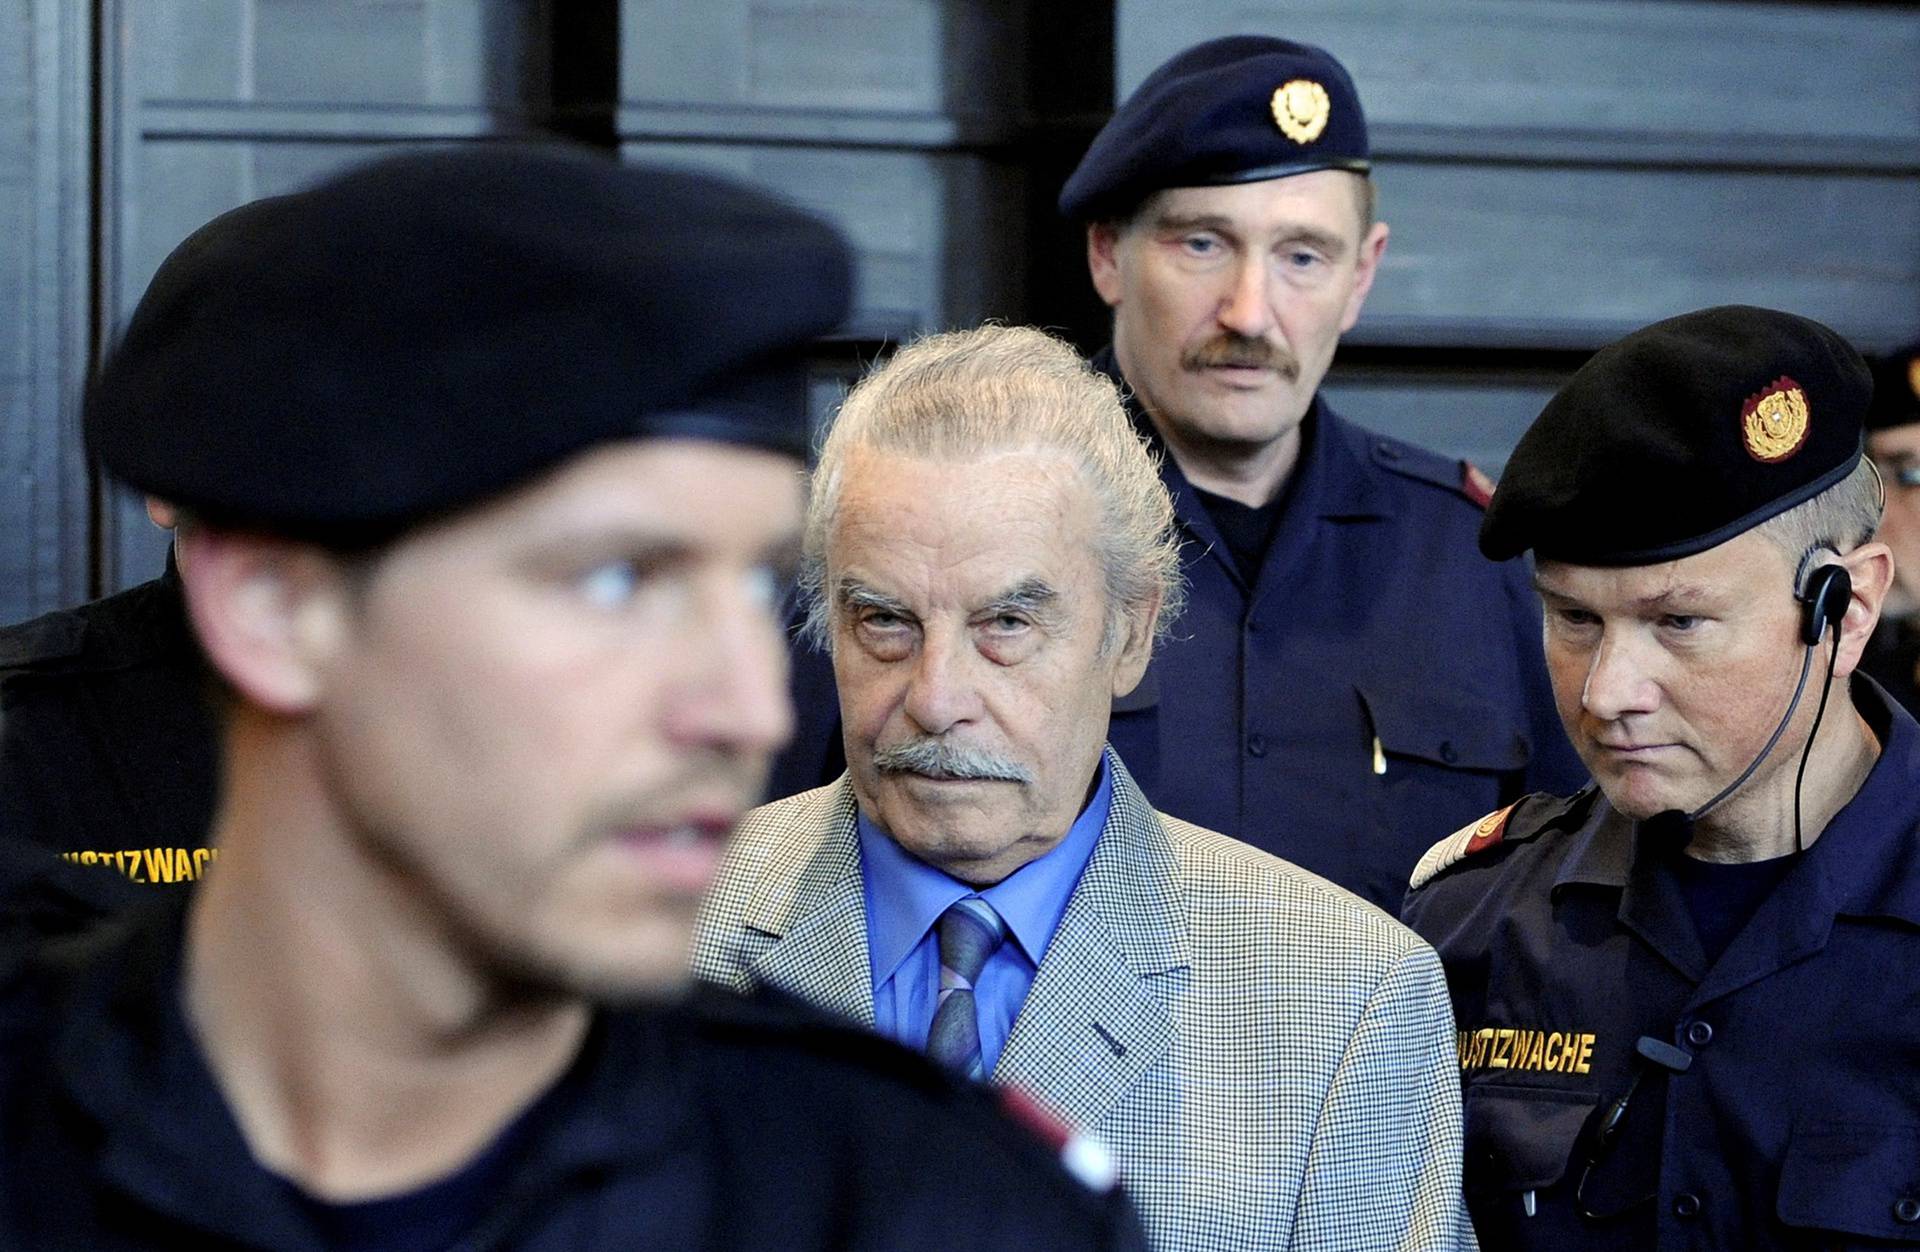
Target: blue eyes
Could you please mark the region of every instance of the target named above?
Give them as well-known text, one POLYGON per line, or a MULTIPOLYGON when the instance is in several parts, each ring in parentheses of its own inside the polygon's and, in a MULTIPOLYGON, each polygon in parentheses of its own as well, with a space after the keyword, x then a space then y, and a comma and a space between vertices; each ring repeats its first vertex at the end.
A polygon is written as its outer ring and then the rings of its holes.
POLYGON ((634 565, 627 561, 611 561, 594 566, 579 578, 578 588, 583 598, 596 607, 611 609, 622 607, 632 600, 639 587, 641 577, 634 565))
MULTIPOLYGON (((578 576, 575 586, 582 599, 597 609, 615 611, 629 608, 639 596, 650 588, 665 589, 676 586, 680 581, 672 571, 649 571, 633 560, 612 560, 595 565, 578 576)), ((743 574, 743 591, 750 602, 770 614, 780 608, 786 580, 769 565, 756 565, 743 574)))
POLYGON ((756 604, 770 612, 778 609, 783 597, 784 579, 768 566, 756 566, 749 570, 746 576, 746 588, 749 598, 756 604))

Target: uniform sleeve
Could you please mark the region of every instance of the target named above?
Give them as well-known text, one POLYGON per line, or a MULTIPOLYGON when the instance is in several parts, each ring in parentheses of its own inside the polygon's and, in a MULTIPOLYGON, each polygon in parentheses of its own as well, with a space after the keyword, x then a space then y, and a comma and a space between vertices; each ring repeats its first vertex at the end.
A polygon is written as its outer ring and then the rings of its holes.
POLYGON ((1432 949, 1423 944, 1407 952, 1374 991, 1331 1084, 1315 1130, 1290 1246, 1297 1252, 1445 1252, 1477 1247, 1462 1195, 1462 1122, 1453 1019, 1440 965, 1432 949))
MULTIPOLYGON (((1511 603, 1529 734, 1533 747, 1518 795, 1541 792, 1564 796, 1577 791, 1589 781, 1586 770, 1567 738, 1558 715, 1544 659, 1541 604, 1528 579, 1523 558, 1508 562, 1504 571, 1511 603)), ((1518 796, 1503 796, 1504 801, 1518 796)))

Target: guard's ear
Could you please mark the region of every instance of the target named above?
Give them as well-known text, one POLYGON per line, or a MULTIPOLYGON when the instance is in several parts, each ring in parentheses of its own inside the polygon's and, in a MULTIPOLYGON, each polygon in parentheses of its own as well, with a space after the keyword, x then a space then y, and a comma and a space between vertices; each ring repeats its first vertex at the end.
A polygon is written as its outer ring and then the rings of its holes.
POLYGON ((291 717, 310 712, 318 697, 323 673, 340 640, 349 608, 349 589, 338 559, 318 548, 278 538, 197 525, 176 534, 182 550, 179 566, 191 622, 210 661, 240 698, 271 713, 291 717))
POLYGON ((1094 287, 1105 303, 1111 308, 1117 308, 1122 297, 1123 287, 1120 270, 1121 260, 1119 253, 1121 228, 1117 223, 1103 221, 1089 224, 1086 229, 1088 266, 1094 287))
POLYGON ((1838 562, 1846 568, 1851 584, 1850 597, 1839 629, 1839 648, 1834 668, 1835 675, 1848 675, 1857 667, 1879 619, 1883 604, 1893 582, 1894 560, 1890 547, 1877 541, 1863 544, 1839 557, 1838 562))
POLYGON ((1375 222, 1361 239, 1356 261, 1356 280, 1344 310, 1341 325, 1342 333, 1351 330, 1356 323, 1378 272, 1380 262, 1388 245, 1389 229, 1385 222, 1375 222))

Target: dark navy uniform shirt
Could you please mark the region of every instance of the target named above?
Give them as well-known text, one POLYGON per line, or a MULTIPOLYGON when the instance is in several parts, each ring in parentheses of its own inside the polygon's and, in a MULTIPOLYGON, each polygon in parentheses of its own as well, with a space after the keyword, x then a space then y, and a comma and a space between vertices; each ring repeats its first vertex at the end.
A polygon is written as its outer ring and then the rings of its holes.
POLYGON ((57 931, 131 899, 175 891, 198 878, 218 854, 208 844, 217 787, 217 734, 206 702, 207 670, 187 620, 177 575, 170 564, 165 576, 121 593, 0 630, 0 917, 0 938, 30 912, 29 931, 57 931), (48 891, 48 879, 64 885, 48 891))
POLYGON ((1402 917, 1442 955, 1455 1003, 1464 1086, 1467 1200, 1486 1249, 1741 1249, 1920 1246, 1920 727, 1868 680, 1854 678, 1854 702, 1884 746, 1861 789, 1764 899, 1717 960, 1707 961, 1670 861, 1680 853, 1616 812, 1594 788, 1567 800, 1532 796, 1490 820, 1464 854, 1461 831, 1420 872, 1458 857, 1409 892, 1402 917), (1574 1199, 1604 1116, 1632 1088, 1614 1145, 1600 1153, 1585 1181, 1583 1218, 1574 1199))
MULTIPOLYGON (((1475 549, 1482 509, 1463 491, 1463 464, 1354 426, 1317 399, 1304 424, 1302 455, 1258 577, 1248 584, 1206 508, 1170 456, 1162 460, 1182 539, 1189 604, 1133 693, 1115 701, 1109 739, 1157 809, 1264 848, 1394 910, 1415 861, 1438 837, 1505 801, 1534 790, 1570 791, 1587 777, 1558 723, 1542 659, 1539 603, 1521 562, 1487 562, 1475 549)), ((786 795, 829 781, 843 763, 830 662, 801 643, 796 651, 794 688, 801 721, 795 742, 776 767, 772 795, 786 795)), ((1159 446, 1148 420, 1129 402, 1142 434, 1159 446)), ((1110 349, 1094 363, 1117 377, 1110 349)))
MULTIPOLYGON (((533 1107, 504 1146, 487 1193, 460 1199, 457 1248, 461 1252, 589 1252, 633 1249, 947 1250, 1138 1250, 1146 1245, 1121 1192, 1095 1193, 1066 1173, 1054 1145, 1003 1118, 988 1090, 961 1085, 915 1053, 797 1006, 701 991, 689 1006, 601 1012, 575 1065, 533 1107)), ((136 908, 80 937, 50 945, 0 979, 0 1242, 7 1252, 238 1252, 329 1252, 328 1230, 351 1231, 254 1160, 185 1020, 179 997, 183 901, 136 908)))

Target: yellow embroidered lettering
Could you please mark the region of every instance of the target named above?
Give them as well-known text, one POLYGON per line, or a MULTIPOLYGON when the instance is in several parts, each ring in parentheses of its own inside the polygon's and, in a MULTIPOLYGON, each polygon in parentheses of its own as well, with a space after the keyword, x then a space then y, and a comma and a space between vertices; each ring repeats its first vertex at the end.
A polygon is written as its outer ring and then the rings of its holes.
POLYGON ((1578 1053, 1573 1072, 1584 1075, 1590 1073, 1590 1059, 1591 1051, 1595 1041, 1595 1035, 1588 1033, 1578 1036, 1578 1053))

